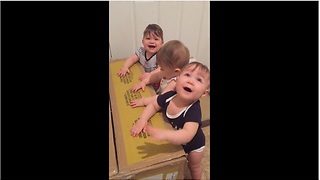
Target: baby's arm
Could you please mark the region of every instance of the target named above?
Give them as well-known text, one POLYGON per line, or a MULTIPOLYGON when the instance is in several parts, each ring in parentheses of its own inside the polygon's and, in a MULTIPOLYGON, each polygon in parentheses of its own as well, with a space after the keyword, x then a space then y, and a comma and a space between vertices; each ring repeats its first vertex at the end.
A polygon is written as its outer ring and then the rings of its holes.
POLYGON ((140 82, 141 81, 150 76, 150 74, 154 73, 158 71, 160 71, 160 67, 158 67, 158 68, 149 73, 143 73, 139 78, 140 82))
POLYGON ((155 96, 147 97, 141 97, 143 98, 133 100, 130 102, 130 106, 133 107, 137 107, 146 106, 151 103, 155 101, 157 101, 157 95, 153 95, 155 96))
POLYGON ((151 75, 150 74, 149 72, 146 72, 142 74, 139 78, 140 82, 141 81, 147 77, 151 75))
POLYGON ((186 122, 182 129, 178 130, 168 130, 156 128, 149 125, 146 126, 145 131, 151 135, 152 139, 156 140, 157 141, 166 141, 172 144, 178 145, 185 144, 191 141, 192 139, 195 135, 199 126, 199 124, 195 122, 186 122))
POLYGON ((131 55, 127 60, 126 58, 126 60, 119 72, 116 74, 121 77, 126 75, 126 73, 130 73, 129 67, 130 68, 134 63, 138 62, 139 58, 136 54, 131 55))
POLYGON ((142 89, 144 91, 146 85, 153 84, 160 81, 162 77, 161 72, 162 71, 155 70, 153 71, 149 74, 149 76, 144 79, 139 83, 137 84, 132 87, 132 91, 135 92, 139 90, 140 89, 142 89))
MULTIPOLYGON (((139 99, 132 100, 130 103, 130 106, 133 107, 137 107, 146 106, 150 103, 154 101, 156 101, 157 97, 157 95, 153 95, 155 96, 147 97, 143 97, 139 99)), ((161 94, 165 94, 163 93, 170 91, 175 90, 176 82, 176 81, 172 80, 174 81, 171 81, 163 91, 161 94)))
POLYGON ((147 125, 147 121, 158 111, 162 108, 158 105, 157 101, 155 101, 153 102, 148 104, 142 113, 136 124, 132 127, 130 131, 132 136, 134 137, 138 135, 146 126, 147 125))

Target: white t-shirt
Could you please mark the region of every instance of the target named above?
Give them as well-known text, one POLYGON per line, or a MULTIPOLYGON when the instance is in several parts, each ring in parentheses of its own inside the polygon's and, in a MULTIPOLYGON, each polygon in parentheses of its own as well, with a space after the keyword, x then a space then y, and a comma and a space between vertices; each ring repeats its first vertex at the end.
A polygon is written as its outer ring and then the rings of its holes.
POLYGON ((170 79, 165 79, 163 78, 161 79, 159 89, 157 90, 157 94, 161 94, 162 92, 172 80, 176 81, 177 79, 177 77, 174 77, 170 79))
POLYGON ((139 57, 139 61, 140 63, 143 67, 145 71, 146 72, 150 73, 152 71, 156 69, 157 69, 156 53, 152 55, 148 60, 146 57, 146 50, 142 47, 138 48, 135 52, 135 54, 139 57))

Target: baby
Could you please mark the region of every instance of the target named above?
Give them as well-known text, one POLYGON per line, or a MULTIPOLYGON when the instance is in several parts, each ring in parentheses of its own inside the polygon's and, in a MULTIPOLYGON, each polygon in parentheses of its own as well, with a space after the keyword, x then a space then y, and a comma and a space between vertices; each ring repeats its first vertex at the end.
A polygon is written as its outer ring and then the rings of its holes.
POLYGON ((208 68, 199 62, 191 62, 183 68, 176 82, 176 87, 174 91, 168 91, 160 95, 157 95, 156 101, 150 102, 145 108, 136 124, 131 128, 130 132, 133 137, 137 136, 142 131, 143 131, 151 135, 152 139, 158 141, 166 141, 173 144, 182 145, 183 149, 188 155, 188 166, 193 180, 194 179, 201 179, 202 172, 201 165, 201 160, 204 154, 205 142, 205 137, 201 127, 201 108, 199 99, 204 96, 208 95, 210 88, 210 72, 208 68), (173 130, 158 129, 146 123, 153 115, 161 109, 163 109, 164 114, 172 126, 173 130))
MULTIPOLYGON (((143 46, 136 50, 134 54, 129 57, 125 62, 120 70, 117 74, 117 75, 121 77, 126 75, 126 73, 130 73, 130 69, 129 68, 134 64, 138 62, 142 65, 146 73, 150 73, 151 72, 157 68, 156 54, 159 50, 163 43, 163 31, 161 27, 159 25, 155 24, 149 24, 145 29, 143 33, 143 37, 142 42, 143 46)), ((144 73, 140 78, 141 80, 141 78, 146 75, 144 73)))
MULTIPOLYGON (((132 87, 132 91, 135 92, 141 89, 144 91, 146 85, 155 83, 160 81, 160 86, 156 94, 160 94, 175 88, 176 80, 177 77, 180 73, 182 68, 189 63, 190 55, 188 48, 180 41, 176 40, 171 40, 166 43, 162 46, 157 54, 157 61, 159 68, 149 74, 149 76, 144 79, 137 84, 132 87)), ((156 95, 151 97, 145 97, 131 101, 130 105, 133 107, 144 106, 155 99, 156 95)))

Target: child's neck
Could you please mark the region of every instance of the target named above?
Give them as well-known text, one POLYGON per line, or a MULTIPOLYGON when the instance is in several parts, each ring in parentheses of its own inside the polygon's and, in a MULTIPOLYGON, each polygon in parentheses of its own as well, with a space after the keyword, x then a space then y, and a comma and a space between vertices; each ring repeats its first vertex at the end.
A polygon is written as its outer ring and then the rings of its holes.
POLYGON ((176 106, 180 108, 189 106, 190 105, 194 102, 189 99, 185 99, 181 98, 178 94, 171 100, 174 102, 176 106))
POLYGON ((150 59, 150 58, 153 54, 153 53, 146 51, 146 59, 150 59))

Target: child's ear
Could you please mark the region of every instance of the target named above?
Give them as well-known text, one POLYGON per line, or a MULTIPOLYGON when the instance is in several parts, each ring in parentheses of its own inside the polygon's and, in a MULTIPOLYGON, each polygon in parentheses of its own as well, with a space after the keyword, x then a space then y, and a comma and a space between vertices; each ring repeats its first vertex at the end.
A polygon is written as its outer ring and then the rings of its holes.
POLYGON ((201 97, 207 96, 209 93, 209 89, 207 89, 202 95, 201 97))
POLYGON ((180 74, 181 70, 180 68, 175 68, 174 72, 175 70, 175 74, 176 73, 180 74))

